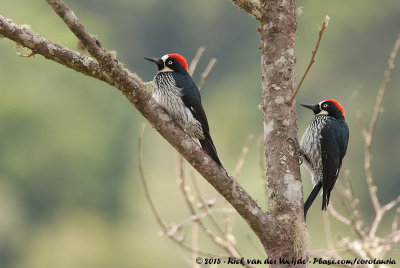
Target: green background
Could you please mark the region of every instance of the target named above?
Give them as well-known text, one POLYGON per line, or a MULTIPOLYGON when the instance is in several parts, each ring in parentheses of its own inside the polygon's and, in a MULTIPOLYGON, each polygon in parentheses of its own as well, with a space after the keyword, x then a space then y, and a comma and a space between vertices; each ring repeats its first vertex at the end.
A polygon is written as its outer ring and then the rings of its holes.
MULTIPOLYGON (((2 38, 0 47, 0 267, 25 267, 29 268, 58 267, 190 267, 193 258, 162 235, 145 198, 137 167, 138 134, 144 119, 116 89, 45 59, 40 55, 30 58, 17 57, 14 43, 2 38)), ((251 133, 257 137, 262 135, 262 114, 258 108, 261 98, 259 38, 256 21, 226 0, 129 0, 68 0, 68 4, 91 33, 95 34, 108 50, 118 50, 118 59, 146 81, 151 81, 157 69, 142 57, 159 57, 168 53, 179 52, 190 61, 200 46, 205 46, 206 50, 194 75, 196 82, 211 58, 216 57, 218 61, 208 78, 202 93, 203 104, 207 113, 213 138, 224 166, 232 173, 247 135, 251 133)), ((317 39, 318 28, 326 14, 331 17, 314 64, 297 97, 297 103, 316 103, 324 99, 336 98, 345 107, 350 131, 350 140, 344 166, 351 171, 352 182, 367 224, 372 222, 374 215, 363 173, 363 142, 355 112, 361 111, 364 124, 369 121, 388 57, 400 28, 400 4, 398 0, 376 1, 327 1, 298 0, 297 7, 303 6, 303 14, 298 17, 298 30, 296 38, 297 82, 305 70, 317 39)), ((373 146, 373 172, 380 200, 385 203, 399 196, 399 104, 400 68, 394 68, 383 103, 384 110, 378 123, 373 146)), ((166 223, 179 223, 190 217, 176 182, 176 152, 149 126, 144 137, 145 168, 153 200, 166 223)), ((75 49, 77 39, 44 1, 16 0, 0 2, 0 14, 19 24, 29 24, 35 32, 61 45, 75 49)), ((256 142, 252 141, 239 181, 245 188, 265 209, 264 189, 261 184, 256 142)), ((241 252, 246 258, 265 258, 260 243, 240 216, 236 216, 234 233, 241 252), (248 239, 250 235, 256 249, 248 239)), ((326 248, 319 197, 307 215, 311 249, 326 248)), ((224 208, 225 202, 199 175, 195 176, 205 199, 216 199, 218 207, 224 208)), ((300 138, 312 117, 311 112, 297 106, 300 138)), ((226 254, 214 246, 204 234, 200 232, 199 247, 209 252, 226 254)), ((333 235, 354 236, 350 228, 332 219, 333 235)), ((302 168, 305 196, 311 191, 310 175, 302 168)), ((390 229, 392 211, 377 232, 383 235, 390 229)), ((340 203, 335 192, 331 202, 342 213, 340 203)), ((186 243, 191 244, 190 228, 184 234, 186 243)), ((218 214, 216 218, 223 224, 223 217, 218 214)), ((188 181, 192 169, 187 168, 188 181)), ((343 182, 343 170, 340 177, 343 182)))

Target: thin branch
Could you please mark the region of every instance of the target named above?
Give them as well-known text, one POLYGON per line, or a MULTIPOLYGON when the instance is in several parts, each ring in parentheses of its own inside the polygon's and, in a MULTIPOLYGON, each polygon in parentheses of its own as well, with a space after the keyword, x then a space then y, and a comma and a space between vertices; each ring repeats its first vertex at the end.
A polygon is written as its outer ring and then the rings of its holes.
POLYGON ((400 197, 399 195, 396 199, 390 202, 384 206, 380 208, 376 214, 375 218, 371 226, 371 227, 369 235, 371 238, 375 236, 376 232, 383 217, 386 212, 394 207, 399 203, 400 203, 400 197))
POLYGON ((203 47, 199 47, 195 55, 195 56, 191 62, 188 73, 191 75, 189 76, 193 76, 193 74, 202 55, 205 50, 206 49, 202 46, 203 47))
POLYGON ((326 16, 319 31, 318 39, 315 47, 313 51, 312 50, 312 55, 309 63, 301 79, 294 92, 292 96, 287 102, 288 105, 292 105, 293 102, 302 84, 310 69, 312 65, 315 61, 315 57, 319 47, 322 36, 324 32, 328 25, 329 19, 329 18, 330 17, 326 16))
POLYGON ((400 197, 399 195, 396 199, 390 202, 384 206, 382 208, 383 211, 385 212, 393 208, 398 204, 400 203, 400 197))
POLYGON ((344 192, 349 200, 351 209, 357 223, 358 224, 359 224, 361 229, 363 229, 364 225, 364 220, 361 211, 359 207, 359 199, 355 197, 355 193, 354 192, 350 175, 350 170, 346 168, 345 170, 344 168, 344 175, 346 186, 344 192))
POLYGON ((222 229, 214 218, 208 205, 203 198, 201 194, 201 192, 198 186, 196 178, 195 179, 193 172, 192 174, 192 183, 196 192, 198 200, 200 201, 201 207, 205 212, 207 214, 208 218, 214 226, 220 233, 220 234, 225 236, 226 234, 222 229))
MULTIPOLYGON (((244 163, 245 157, 247 156, 248 150, 249 147, 251 142, 254 138, 254 134, 250 134, 246 139, 245 143, 242 148, 242 150, 236 165, 233 174, 233 176, 237 181, 244 163)), ((227 235, 232 235, 234 227, 235 221, 235 216, 233 213, 233 215, 225 217, 226 227, 226 231, 227 235)), ((228 206, 229 206, 227 202, 226 204, 228 206)))
MULTIPOLYGON (((395 44, 388 60, 386 68, 384 73, 384 77, 378 92, 375 105, 373 114, 371 120, 369 124, 368 132, 364 134, 365 151, 364 164, 364 169, 365 173, 371 200, 375 210, 376 216, 370 230, 369 237, 373 237, 378 229, 379 224, 382 219, 383 215, 386 211, 382 208, 377 195, 377 188, 373 181, 372 168, 371 170, 372 152, 372 143, 374 135, 377 122, 381 113, 383 97, 386 90, 386 87, 389 80, 391 71, 394 67, 394 62, 396 58, 400 45, 400 33, 396 40, 395 44)), ((391 207, 396 205, 399 201, 394 201, 386 205, 385 209, 390 209, 391 207)))
POLYGON ((394 46, 389 58, 386 69, 384 73, 384 77, 379 90, 374 109, 374 112, 369 125, 369 131, 368 131, 371 138, 373 137, 376 125, 382 110, 382 103, 387 84, 390 79, 390 75, 391 71, 394 67, 394 62, 398 53, 398 52, 400 45, 400 33, 397 38, 394 46))
POLYGON ((264 190, 264 194, 266 202, 268 202, 269 198, 268 197, 268 189, 266 186, 265 170, 264 157, 264 149, 263 137, 261 136, 257 139, 258 157, 258 163, 260 174, 260 180, 262 187, 264 190))
POLYGON ((180 223, 179 224, 175 224, 174 227, 177 230, 175 231, 179 231, 187 227, 192 225, 194 220, 200 219, 204 219, 208 217, 209 217, 209 215, 221 214, 230 213, 228 214, 235 213, 235 210, 233 209, 219 208, 217 209, 211 209, 207 212, 204 212, 198 213, 194 216, 191 215, 190 217, 184 220, 180 223))
MULTIPOLYGON (((351 222, 350 226, 351 226, 360 239, 364 240, 365 238, 365 234, 364 232, 357 223, 357 222, 355 219, 351 209, 346 205, 348 204, 344 201, 344 197, 346 197, 343 192, 345 191, 341 190, 340 192, 337 188, 333 190, 339 195, 339 200, 342 206, 348 215, 351 222)), ((338 186, 342 184, 338 183, 337 182, 338 186)))
POLYGON ((392 232, 394 232, 398 231, 398 225, 400 217, 400 209, 399 207, 396 211, 396 213, 393 219, 392 226, 392 232))
POLYGON ((251 134, 247 136, 244 146, 243 145, 242 150, 239 159, 236 164, 235 169, 233 173, 233 177, 237 180, 241 172, 242 168, 244 164, 245 158, 247 154, 251 143, 254 138, 254 136, 255 135, 251 134))
POLYGON ((198 87, 200 91, 203 87, 205 83, 205 81, 207 77, 211 71, 213 67, 217 61, 217 59, 216 58, 212 58, 209 62, 209 63, 202 74, 201 75, 201 79, 198 86, 198 87))
POLYGON ((328 209, 329 213, 339 221, 346 225, 350 226, 351 224, 351 220, 350 220, 339 213, 335 210, 333 204, 330 204, 328 207, 328 209))

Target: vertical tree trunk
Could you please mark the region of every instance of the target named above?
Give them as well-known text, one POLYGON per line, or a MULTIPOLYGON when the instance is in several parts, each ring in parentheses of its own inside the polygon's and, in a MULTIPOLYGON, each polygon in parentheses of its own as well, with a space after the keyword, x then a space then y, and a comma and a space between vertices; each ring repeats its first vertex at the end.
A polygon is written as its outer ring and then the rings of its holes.
POLYGON ((284 258, 288 260, 299 259, 305 260, 307 240, 303 211, 302 184, 295 140, 297 140, 297 122, 295 108, 295 101, 291 106, 286 103, 293 93, 295 86, 295 78, 294 74, 295 60, 294 49, 296 29, 295 0, 277 0, 264 2, 261 12, 260 26, 261 48, 262 98, 265 152, 266 160, 266 180, 269 198, 269 210, 272 217, 277 220, 276 230, 280 235, 279 240, 269 244, 263 243, 266 251, 270 259, 284 258))

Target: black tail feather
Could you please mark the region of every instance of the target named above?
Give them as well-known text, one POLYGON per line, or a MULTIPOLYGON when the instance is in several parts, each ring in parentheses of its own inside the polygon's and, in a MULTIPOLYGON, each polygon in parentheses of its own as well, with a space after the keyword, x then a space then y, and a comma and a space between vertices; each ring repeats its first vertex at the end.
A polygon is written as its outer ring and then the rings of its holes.
POLYGON ((330 191, 326 192, 328 193, 323 192, 323 199, 322 206, 322 210, 325 210, 325 212, 329 203, 330 195, 330 191))
POLYGON ((204 140, 200 140, 200 143, 203 150, 219 165, 222 166, 222 165, 217 154, 216 149, 210 136, 209 133, 206 133, 205 138, 204 140))
POLYGON ((320 180, 314 187, 312 191, 306 201, 304 205, 304 217, 306 220, 306 215, 308 210, 314 201, 319 192, 322 187, 322 183, 320 180))

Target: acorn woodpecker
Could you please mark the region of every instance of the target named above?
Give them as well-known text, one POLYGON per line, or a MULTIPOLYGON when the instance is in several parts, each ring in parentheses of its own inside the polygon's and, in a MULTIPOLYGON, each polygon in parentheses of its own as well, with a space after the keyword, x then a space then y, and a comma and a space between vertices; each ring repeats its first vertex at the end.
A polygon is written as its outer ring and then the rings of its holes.
POLYGON ((303 135, 300 145, 300 150, 304 161, 311 174, 314 187, 311 193, 304 204, 304 215, 305 219, 308 210, 312 204, 321 188, 323 188, 322 198, 322 210, 326 210, 329 203, 330 194, 335 184, 342 164, 342 160, 346 153, 349 136, 349 130, 345 118, 345 114, 344 110, 338 101, 334 100, 326 100, 314 105, 302 104, 302 106, 312 110, 315 116, 303 135))
POLYGON ((200 93, 194 81, 188 72, 188 65, 184 57, 178 54, 168 54, 160 58, 144 58, 155 63, 158 68, 158 72, 154 79, 155 86, 151 95, 159 105, 166 110, 171 117, 195 142, 199 144, 202 148, 217 164, 222 165, 219 159, 214 145, 209 132, 209 127, 206 115, 202 106, 200 93))

